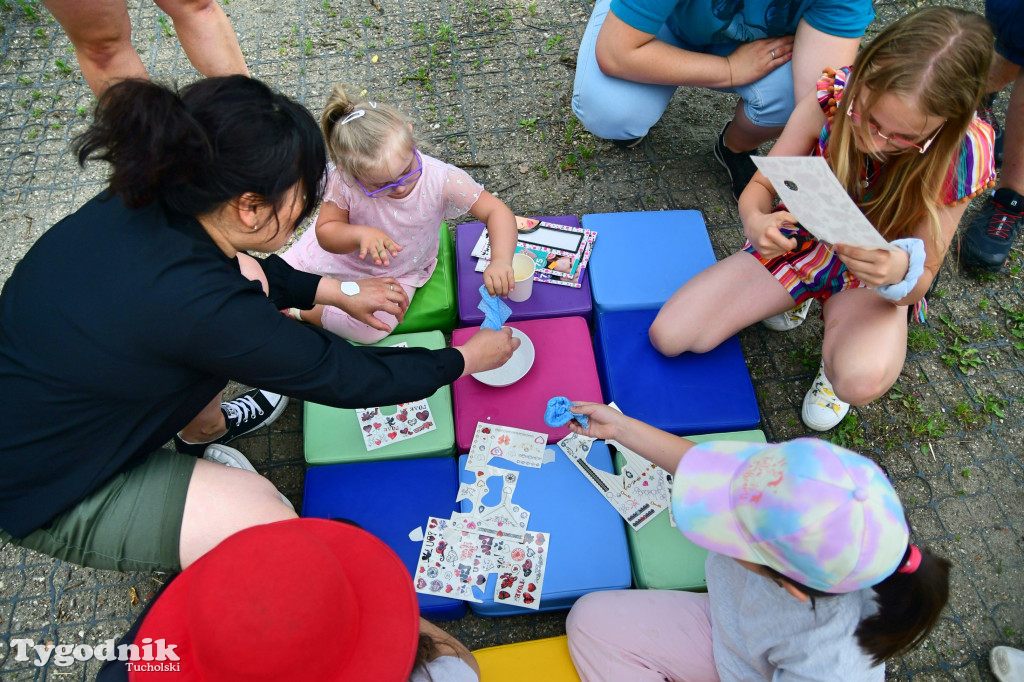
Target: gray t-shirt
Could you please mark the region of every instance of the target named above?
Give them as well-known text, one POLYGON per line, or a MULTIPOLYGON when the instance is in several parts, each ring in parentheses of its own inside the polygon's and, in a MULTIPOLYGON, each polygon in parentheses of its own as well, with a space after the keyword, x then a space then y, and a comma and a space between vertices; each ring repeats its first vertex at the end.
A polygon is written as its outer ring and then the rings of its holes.
POLYGON ((854 633, 860 621, 876 612, 875 592, 869 589, 815 600, 815 605, 799 601, 774 582, 748 570, 730 558, 711 552, 706 560, 706 575, 710 604, 714 658, 721 682, 789 682, 832 681, 840 678, 847 682, 883 682, 884 664, 875 666, 857 643, 854 633))

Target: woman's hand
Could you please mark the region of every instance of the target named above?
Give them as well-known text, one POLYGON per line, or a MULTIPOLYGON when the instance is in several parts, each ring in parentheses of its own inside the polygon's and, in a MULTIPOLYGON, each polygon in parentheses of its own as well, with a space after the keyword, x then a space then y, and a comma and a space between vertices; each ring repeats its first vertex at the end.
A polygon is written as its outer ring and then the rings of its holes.
POLYGON ((393 315, 402 323, 410 301, 402 287, 396 279, 389 277, 358 280, 360 290, 358 294, 350 296, 341 292, 339 281, 327 278, 322 279, 316 302, 336 306, 354 318, 376 329, 388 332, 393 331, 387 324, 374 316, 374 312, 381 311, 393 315), (322 288, 326 288, 330 294, 325 300, 321 300, 320 292, 322 288), (325 287, 325 282, 330 284, 325 287))
POLYGON ((520 340, 513 337, 511 328, 505 326, 502 330, 481 329, 462 345, 456 347, 464 356, 465 367, 462 376, 492 369, 502 366, 511 358, 513 353, 520 345, 520 340))
POLYGON ((493 296, 498 296, 507 297, 514 287, 514 272, 511 263, 500 263, 493 259, 483 273, 483 279, 489 293, 493 296))
POLYGON ((797 240, 782 233, 781 228, 794 228, 798 220, 791 213, 784 211, 777 211, 768 213, 759 213, 744 222, 745 234, 755 249, 763 258, 770 259, 795 249, 799 246, 797 240))
POLYGON ((604 440, 618 440, 625 426, 631 419, 620 412, 609 406, 601 403, 581 402, 570 407, 571 413, 589 417, 589 428, 584 430, 577 420, 568 421, 567 426, 572 432, 593 438, 604 440))
POLYGON ((364 260, 368 252, 377 266, 388 266, 390 262, 389 255, 394 258, 403 248, 382 230, 369 226, 362 226, 360 233, 359 248, 359 258, 364 260))
POLYGON ((733 86, 747 85, 762 78, 769 73, 791 60, 794 40, 794 36, 780 36, 761 39, 742 44, 727 57, 733 86))
POLYGON ((897 248, 892 250, 882 249, 867 249, 840 244, 835 246, 836 254, 853 275, 869 287, 877 287, 901 282, 906 276, 909 266, 909 255, 903 249, 897 248))

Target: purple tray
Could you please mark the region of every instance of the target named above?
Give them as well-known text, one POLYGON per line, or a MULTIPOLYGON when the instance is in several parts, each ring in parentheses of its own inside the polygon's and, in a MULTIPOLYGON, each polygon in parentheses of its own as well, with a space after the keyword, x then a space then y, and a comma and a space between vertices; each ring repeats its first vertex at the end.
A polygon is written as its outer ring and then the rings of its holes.
MULTIPOLYGON (((590 325, 593 309, 588 266, 581 280, 581 288, 575 288, 535 282, 529 300, 519 303, 506 300, 512 311, 510 321, 572 316, 582 316, 590 325)), ((459 224, 456 229, 456 261, 459 317, 464 326, 480 325, 485 317, 478 307, 480 300, 479 288, 483 282, 482 274, 474 270, 477 259, 470 255, 472 249, 484 228, 484 224, 480 222, 459 224)), ((538 218, 544 221, 579 227, 581 222, 574 216, 547 216, 538 218)))

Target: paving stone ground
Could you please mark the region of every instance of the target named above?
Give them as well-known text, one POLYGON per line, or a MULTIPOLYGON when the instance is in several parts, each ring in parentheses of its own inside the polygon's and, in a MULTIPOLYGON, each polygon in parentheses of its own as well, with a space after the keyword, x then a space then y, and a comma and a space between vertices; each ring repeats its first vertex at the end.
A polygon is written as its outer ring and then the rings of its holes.
MULTIPOLYGON (((731 115, 733 97, 700 89, 677 93, 664 119, 638 148, 622 152, 587 134, 569 110, 576 50, 590 11, 588 0, 325 0, 223 0, 252 73, 319 113, 331 85, 340 81, 368 89, 373 97, 398 104, 411 116, 430 153, 463 166, 518 213, 544 215, 692 208, 702 210, 719 258, 743 243, 738 215, 723 172, 710 152, 716 135, 731 115)), ((954 563, 952 598, 939 627, 919 650, 887 666, 890 680, 989 680, 988 651, 996 643, 1024 647, 1024 473, 1021 456, 1024 451, 1024 303, 1021 292, 1021 252, 1016 250, 1002 274, 980 277, 959 271, 950 257, 931 305, 930 324, 912 327, 906 369, 889 395, 859 410, 829 436, 871 456, 887 468, 908 510, 917 543, 930 545, 954 563)), ((94 101, 63 32, 36 0, 0 0, 0 178, 0 284, 43 231, 102 189, 105 170, 99 165, 78 169, 68 142, 86 126, 94 101)), ((15 636, 62 643, 94 643, 123 634, 164 577, 88 570, 8 546, 0 549, 0 680, 89 680, 95 675, 95 663, 40 668, 14 660, 6 643, 15 636)), ((806 435, 798 410, 817 366, 822 328, 815 318, 796 331, 779 335, 756 326, 740 335, 758 395, 763 429, 772 441, 806 435)), ((239 442, 239 448, 298 505, 302 495, 301 405, 294 402, 273 427, 239 442)), ((129 1, 136 46, 152 76, 184 84, 196 78, 165 16, 151 2, 129 1)), ((473 649, 563 633, 564 612, 491 619, 470 618, 444 625, 473 649)), ((871 33, 923 3, 881 0, 871 33)), ((638 246, 636 263, 663 255, 638 246)), ((981 13, 982 1, 955 3, 981 13)))

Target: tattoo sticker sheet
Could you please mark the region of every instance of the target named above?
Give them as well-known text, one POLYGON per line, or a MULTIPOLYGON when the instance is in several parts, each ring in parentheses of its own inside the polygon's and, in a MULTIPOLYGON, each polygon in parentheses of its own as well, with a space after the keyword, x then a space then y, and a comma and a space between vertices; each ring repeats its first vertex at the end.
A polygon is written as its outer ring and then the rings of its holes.
POLYGON ((521 429, 478 422, 467 459, 466 467, 485 465, 492 457, 500 457, 521 466, 538 468, 542 465, 548 438, 548 434, 521 429))
POLYGON ((455 512, 452 516, 452 521, 461 521, 470 529, 519 541, 523 540, 531 513, 511 501, 519 475, 516 471, 485 465, 470 467, 467 462, 467 470, 473 473, 475 478, 474 483, 461 483, 456 501, 469 500, 472 506, 471 511, 464 513, 455 512), (490 491, 488 481, 498 477, 501 483, 501 497, 499 503, 492 507, 485 507, 482 500, 490 491))
POLYGON ((614 445, 626 461, 619 474, 608 473, 591 466, 586 460, 595 439, 571 433, 557 443, 560 447, 589 481, 604 495, 607 500, 634 530, 638 530, 663 511, 670 507, 670 489, 666 472, 615 441, 608 441, 608 445, 614 445))
POLYGON ((537 610, 541 598, 549 540, 547 533, 527 532, 521 542, 480 532, 472 528, 472 520, 449 520, 431 517, 428 521, 414 578, 415 590, 419 592, 475 602, 482 601, 474 595, 474 586, 484 592, 490 573, 496 573, 499 581, 495 588, 495 601, 537 610))

